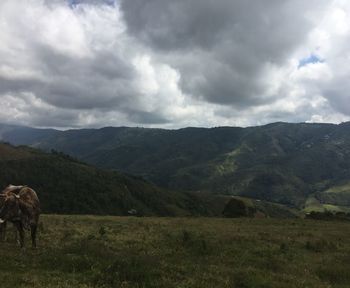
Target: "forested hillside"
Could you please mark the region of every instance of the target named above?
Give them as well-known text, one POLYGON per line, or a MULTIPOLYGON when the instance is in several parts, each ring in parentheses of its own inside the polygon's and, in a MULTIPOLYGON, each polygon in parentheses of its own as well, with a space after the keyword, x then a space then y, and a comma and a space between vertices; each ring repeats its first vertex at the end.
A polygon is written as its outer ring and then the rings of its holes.
POLYGON ((123 215, 128 215, 128 211, 134 209, 134 214, 141 215, 175 216, 182 215, 212 215, 214 208, 206 204, 192 194, 178 192, 166 191, 155 186, 138 177, 123 175, 116 172, 101 170, 85 164, 61 153, 47 154, 28 147, 16 147, 1 143, 0 148, 0 185, 1 189, 10 184, 30 186, 36 190, 41 201, 43 212, 48 213, 123 215))
POLYGON ((221 127, 208 129, 202 128, 189 128, 174 130, 135 128, 120 127, 116 128, 88 129, 61 131, 36 129, 11 126, 2 126, 1 131, 2 139, 15 144, 25 144, 49 150, 54 149, 71 155, 87 162, 103 168, 113 169, 141 176, 165 188, 207 192, 220 194, 239 195, 292 205, 301 208, 308 204, 317 205, 329 204, 340 206, 349 206, 350 200, 350 122, 339 124, 304 124, 275 123, 263 126, 245 128, 221 127))

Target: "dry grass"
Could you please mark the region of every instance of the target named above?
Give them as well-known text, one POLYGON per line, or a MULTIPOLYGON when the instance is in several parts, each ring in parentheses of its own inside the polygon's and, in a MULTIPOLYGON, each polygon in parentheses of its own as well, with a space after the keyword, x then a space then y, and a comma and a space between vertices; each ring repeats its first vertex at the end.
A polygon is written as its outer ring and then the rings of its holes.
POLYGON ((178 287, 274 287, 278 288, 289 287, 349 287, 350 279, 350 245, 347 240, 350 236, 350 223, 340 222, 326 222, 307 220, 245 219, 193 218, 146 218, 43 215, 39 235, 39 247, 36 251, 29 248, 23 252, 15 245, 11 230, 7 241, 0 246, 1 255, 0 270, 1 288, 14 287, 178 287))

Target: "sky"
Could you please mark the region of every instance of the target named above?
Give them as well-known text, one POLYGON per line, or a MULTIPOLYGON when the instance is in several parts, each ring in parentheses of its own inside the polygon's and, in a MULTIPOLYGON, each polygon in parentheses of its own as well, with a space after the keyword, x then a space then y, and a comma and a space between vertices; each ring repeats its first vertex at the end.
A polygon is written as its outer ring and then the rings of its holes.
POLYGON ((175 0, 0 0, 0 122, 39 127, 71 128, 115 126, 134 126, 172 128, 192 126, 210 127, 223 126, 251 126, 280 121, 291 122, 318 122, 337 123, 350 121, 350 1, 344 0, 175 0))

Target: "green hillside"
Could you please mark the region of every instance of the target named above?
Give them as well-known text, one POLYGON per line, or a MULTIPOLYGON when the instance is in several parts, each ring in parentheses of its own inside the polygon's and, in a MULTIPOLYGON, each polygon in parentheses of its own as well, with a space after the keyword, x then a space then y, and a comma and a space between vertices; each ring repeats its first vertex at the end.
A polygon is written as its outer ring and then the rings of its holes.
POLYGON ((275 218, 282 219, 293 218, 297 218, 303 215, 300 211, 293 209, 281 204, 274 203, 248 198, 237 196, 231 196, 228 200, 223 210, 223 216, 230 218, 246 217, 255 218, 275 218))
POLYGON ((281 203, 301 208, 305 207, 307 199, 312 196, 324 204, 347 206, 350 202, 347 193, 339 193, 335 196, 325 192, 350 180, 350 122, 338 125, 330 124, 301 124, 276 123, 258 127, 240 128, 230 127, 206 128, 189 128, 174 130, 135 128, 120 127, 116 128, 88 129, 61 131, 47 130, 10 126, 2 126, 0 130, 2 139, 15 144, 25 144, 49 150, 54 149, 66 153, 102 168, 112 169, 140 176, 162 187, 183 190, 242 196, 281 203))
POLYGON ((205 204, 194 194, 166 191, 155 186, 138 177, 128 176, 115 172, 98 169, 75 160, 68 156, 61 153, 48 154, 28 147, 14 147, 7 144, 0 144, 0 187, 4 188, 9 184, 24 184, 33 187, 37 192, 41 201, 43 212, 50 213, 127 215, 129 210, 135 209, 138 215, 176 216, 183 215, 207 215, 218 214, 224 203, 216 211, 214 204, 212 209, 209 204, 205 204))

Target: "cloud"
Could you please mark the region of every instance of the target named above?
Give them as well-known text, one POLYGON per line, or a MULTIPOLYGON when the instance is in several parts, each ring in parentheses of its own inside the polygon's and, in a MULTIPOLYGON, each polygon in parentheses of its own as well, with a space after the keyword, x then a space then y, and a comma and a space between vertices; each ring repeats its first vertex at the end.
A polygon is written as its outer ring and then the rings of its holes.
MULTIPOLYGON (((1 22, 1 30, 5 32, 1 37, 0 55, 2 62, 0 69, 0 93, 16 95, 26 93, 32 93, 37 98, 60 111, 76 110, 77 119, 70 117, 72 127, 81 119, 77 116, 85 110, 103 109, 101 110, 122 109, 136 102, 139 93, 135 90, 133 81, 136 76, 136 71, 132 63, 133 51, 128 47, 133 44, 124 33, 125 28, 118 9, 105 5, 92 6, 88 5, 78 5, 73 9, 61 3, 46 5, 41 1, 30 0, 19 4, 8 1, 1 3, 1 18, 5 20, 1 22), (21 11, 21 21, 17 16, 17 11, 21 11)), ((43 117, 42 121, 47 123, 43 117)))
POLYGON ((88 0, 33 0, 21 1, 1 0, 0 6, 0 122, 14 123, 38 126, 67 127, 95 127, 113 125, 136 125, 164 127, 239 125, 247 126, 277 121, 327 121, 338 122, 350 119, 350 107, 348 103, 349 49, 350 6, 346 1, 288 0, 254 1, 254 5, 242 0, 194 1, 146 0, 106 0, 102 1, 88 0))
POLYGON ((179 70, 181 75, 181 87, 183 91, 212 103, 228 105, 250 106, 273 100, 277 95, 270 95, 271 72, 287 62, 291 54, 306 38, 313 26, 311 21, 303 14, 317 5, 324 5, 319 1, 255 1, 253 5, 246 1, 234 1, 224 0, 214 1, 206 0, 198 2, 192 1, 134 0, 136 1, 120 1, 127 24, 128 31, 136 37, 152 47, 159 54, 163 54, 172 67, 179 70))

